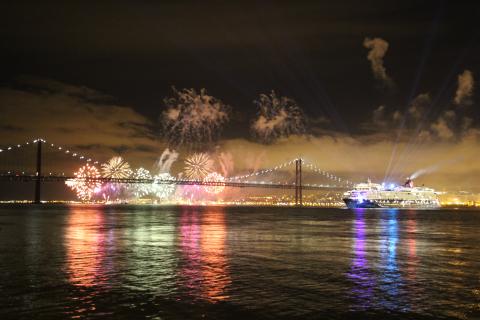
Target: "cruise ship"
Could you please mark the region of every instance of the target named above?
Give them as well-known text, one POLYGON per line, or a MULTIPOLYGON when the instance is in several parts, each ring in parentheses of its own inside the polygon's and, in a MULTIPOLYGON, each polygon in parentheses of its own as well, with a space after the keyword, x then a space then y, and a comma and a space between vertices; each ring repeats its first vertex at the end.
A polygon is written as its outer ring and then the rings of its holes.
POLYGON ((437 208, 441 206, 437 196, 438 192, 430 188, 422 187, 414 187, 412 179, 408 179, 403 186, 397 186, 391 185, 387 187, 382 184, 373 183, 369 180, 365 183, 356 184, 353 190, 344 193, 343 199, 348 208, 437 208))

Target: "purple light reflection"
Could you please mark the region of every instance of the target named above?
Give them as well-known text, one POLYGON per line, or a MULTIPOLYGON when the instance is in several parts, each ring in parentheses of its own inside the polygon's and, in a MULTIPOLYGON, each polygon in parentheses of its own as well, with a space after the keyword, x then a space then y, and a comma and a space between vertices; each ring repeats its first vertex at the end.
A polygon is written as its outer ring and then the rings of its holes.
POLYGON ((188 289, 188 293, 196 297, 199 293, 201 278, 200 235, 200 228, 197 213, 193 208, 183 206, 180 218, 180 235, 181 233, 180 247, 184 262, 180 270, 180 278, 184 287, 188 289))
POLYGON ((371 273, 368 263, 366 252, 366 226, 364 218, 364 210, 355 210, 355 219, 353 223, 354 242, 352 248, 353 257, 350 271, 347 276, 353 281, 354 285, 351 291, 351 296, 353 297, 354 303, 352 309, 356 311, 361 310, 366 310, 372 306, 374 299, 374 290, 376 283, 375 279, 371 273))
POLYGON ((191 207, 184 207, 180 219, 180 232, 181 236, 180 247, 183 259, 179 273, 179 277, 181 286, 185 287, 189 295, 196 298, 201 298, 213 303, 228 299, 229 297, 226 292, 231 281, 228 271, 228 261, 225 254, 226 239, 227 231, 223 209, 214 209, 210 208, 205 211, 201 211, 197 208, 191 207))
POLYGON ((397 261, 397 248, 399 240, 398 233, 398 210, 394 209, 389 209, 381 219, 380 222, 381 235, 380 246, 380 269, 379 288, 384 292, 384 297, 380 302, 383 307, 391 310, 395 310, 403 307, 404 304, 400 301, 400 289, 403 285, 402 279, 397 261))

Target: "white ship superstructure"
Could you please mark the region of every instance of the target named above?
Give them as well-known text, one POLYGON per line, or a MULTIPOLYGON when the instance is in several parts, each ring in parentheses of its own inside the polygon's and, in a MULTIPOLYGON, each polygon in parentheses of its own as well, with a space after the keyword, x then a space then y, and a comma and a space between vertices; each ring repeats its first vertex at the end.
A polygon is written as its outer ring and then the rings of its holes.
POLYGON ((391 185, 387 187, 381 184, 373 183, 369 181, 366 183, 362 183, 355 185, 353 190, 344 193, 344 201, 349 208, 435 208, 440 207, 440 203, 438 199, 438 194, 434 189, 423 187, 414 187, 412 180, 408 179, 406 183, 402 186, 397 186, 391 185))

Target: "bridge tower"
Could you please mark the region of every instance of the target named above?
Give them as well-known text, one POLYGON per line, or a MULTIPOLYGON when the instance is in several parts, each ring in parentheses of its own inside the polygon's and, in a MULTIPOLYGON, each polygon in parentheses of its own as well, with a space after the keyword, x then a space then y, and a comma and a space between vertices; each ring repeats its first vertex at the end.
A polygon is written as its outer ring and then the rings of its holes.
POLYGON ((40 204, 41 202, 41 186, 42 180, 41 182, 42 176, 42 146, 43 140, 41 139, 37 139, 36 143, 37 143, 36 165, 36 173, 35 188, 35 192, 34 203, 36 204, 40 204))
POLYGON ((299 158, 295 160, 296 167, 295 174, 295 205, 300 206, 304 205, 303 204, 302 185, 302 160, 303 159, 299 158))

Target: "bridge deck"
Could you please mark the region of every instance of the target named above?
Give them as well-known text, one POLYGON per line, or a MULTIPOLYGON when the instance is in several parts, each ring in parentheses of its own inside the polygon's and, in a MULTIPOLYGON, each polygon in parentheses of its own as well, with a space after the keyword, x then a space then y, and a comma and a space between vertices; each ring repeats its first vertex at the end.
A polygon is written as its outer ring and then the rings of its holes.
MULTIPOLYGON (((129 178, 112 178, 101 177, 97 178, 84 179, 86 181, 95 181, 109 183, 134 184, 164 184, 187 185, 216 186, 237 187, 242 188, 249 187, 266 188, 289 189, 294 189, 298 186, 294 184, 284 184, 264 182, 247 182, 225 181, 204 181, 179 179, 169 180, 141 179, 129 178)), ((62 182, 73 179, 80 179, 73 176, 55 176, 51 175, 47 176, 25 175, 17 175, 7 174, 5 175, 0 175, 0 181, 34 182, 38 181, 45 182, 62 182)), ((347 188, 343 186, 331 185, 320 185, 302 184, 301 187, 304 190, 319 190, 332 189, 343 190, 347 188)))

